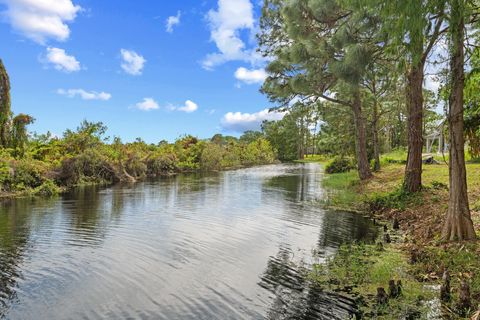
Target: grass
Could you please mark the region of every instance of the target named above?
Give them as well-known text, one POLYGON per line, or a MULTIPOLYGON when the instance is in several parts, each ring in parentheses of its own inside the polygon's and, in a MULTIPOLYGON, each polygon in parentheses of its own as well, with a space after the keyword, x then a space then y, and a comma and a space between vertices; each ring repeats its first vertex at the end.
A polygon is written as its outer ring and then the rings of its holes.
POLYGON ((407 157, 406 151, 402 149, 398 149, 381 155, 380 160, 381 165, 385 165, 395 163, 406 163, 407 157))
MULTIPOLYGON (((445 244, 439 242, 443 220, 447 209, 449 174, 448 165, 442 162, 436 165, 424 165, 422 175, 423 190, 416 194, 405 193, 401 187, 404 175, 406 152, 396 151, 382 156, 382 169, 374 174, 374 178, 362 183, 354 170, 344 173, 325 175, 323 184, 327 191, 326 205, 333 207, 357 210, 374 210, 373 214, 390 224, 394 216, 398 219, 406 240, 401 246, 388 246, 384 252, 378 253, 362 249, 365 260, 361 263, 354 261, 355 253, 348 262, 338 264, 330 271, 347 281, 357 278, 364 277, 357 291, 367 296, 374 294, 377 286, 384 286, 389 277, 397 277, 409 279, 404 283, 406 295, 387 308, 389 315, 377 316, 377 319, 398 319, 401 312, 405 312, 408 305, 417 305, 418 296, 425 295, 423 284, 417 281, 438 284, 445 269, 449 270, 452 276, 452 288, 454 300, 447 308, 454 309, 461 279, 468 279, 475 308, 468 312, 471 316, 480 303, 480 245, 476 242, 445 244), (411 266, 407 262, 412 248, 421 249, 421 257, 417 263, 411 266), (369 270, 365 276, 355 270, 361 267, 369 270)), ((476 230, 480 232, 480 162, 470 161, 466 164, 468 191, 472 216, 476 230)), ((457 315, 450 315, 450 319, 463 319, 457 315)))
POLYGON ((302 163, 309 163, 313 162, 320 163, 325 163, 329 161, 331 159, 327 156, 323 155, 306 155, 304 159, 300 160, 296 160, 293 162, 302 163))
MULTIPOLYGON (((404 172, 404 164, 391 163, 383 165, 381 170, 374 174, 374 178, 365 183, 361 183, 355 170, 344 173, 326 175, 322 183, 325 188, 329 190, 328 195, 327 204, 360 209, 364 208, 362 202, 383 195, 394 195, 398 193, 403 182, 404 172)), ((435 165, 423 165, 422 182, 425 188, 425 193, 436 195, 440 206, 439 209, 447 209, 440 204, 447 204, 448 194, 445 190, 433 190, 448 186, 449 180, 448 166, 445 164, 439 164, 435 165)), ((467 163, 467 183, 471 208, 474 210, 480 210, 480 163, 467 163)), ((396 153, 395 159, 401 159, 400 153, 396 153)), ((411 203, 406 203, 406 205, 411 205, 411 203)), ((421 202, 422 198, 417 200, 421 202)))
POLYGON ((311 274, 313 280, 326 286, 333 290, 341 290, 346 287, 352 287, 350 295, 363 297, 363 302, 360 306, 365 318, 386 319, 401 319, 412 313, 419 312, 425 314, 428 308, 424 301, 434 299, 433 292, 410 275, 408 271, 410 267, 406 262, 406 258, 403 252, 394 245, 387 245, 386 250, 378 250, 377 245, 353 244, 340 247, 338 254, 324 265, 315 265, 311 274), (377 288, 382 287, 388 292, 388 282, 392 280, 402 280, 402 294, 397 298, 390 298, 387 305, 377 305, 376 300, 377 288))
POLYGON ((358 192, 359 183, 360 181, 357 173, 354 169, 350 171, 343 173, 325 175, 322 183, 327 192, 325 199, 323 199, 324 204, 329 207, 333 207, 348 210, 362 210, 362 205, 365 199, 363 195, 358 192))

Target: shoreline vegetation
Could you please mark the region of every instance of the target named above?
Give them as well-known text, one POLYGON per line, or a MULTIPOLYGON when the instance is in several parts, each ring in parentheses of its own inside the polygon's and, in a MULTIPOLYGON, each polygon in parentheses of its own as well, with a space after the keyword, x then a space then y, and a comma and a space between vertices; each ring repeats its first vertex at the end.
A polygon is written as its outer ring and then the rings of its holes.
MULTIPOLYGON (((479 165, 467 160, 466 154, 477 162, 480 157, 480 111, 479 78, 480 49, 469 45, 469 38, 478 40, 478 3, 461 0, 404 2, 400 1, 340 1, 330 0, 296 1, 265 0, 260 20, 259 51, 270 59, 266 69, 268 75, 260 90, 281 110, 288 109, 292 116, 296 114, 296 123, 283 120, 270 128, 270 132, 284 132, 293 127, 301 133, 297 143, 298 159, 303 159, 305 154, 323 154, 335 157, 324 169, 332 174, 324 180, 324 186, 332 191, 324 205, 368 212, 385 226, 381 247, 389 254, 397 250, 407 264, 394 263, 391 268, 380 268, 391 273, 391 278, 380 283, 375 282, 375 258, 381 264, 390 259, 380 250, 350 249, 339 269, 349 281, 355 278, 355 267, 367 269, 368 273, 357 287, 358 291, 364 290, 371 306, 385 306, 385 314, 374 313, 372 317, 387 319, 412 319, 426 317, 420 310, 412 315, 398 312, 393 308, 399 279, 406 288, 410 277, 423 284, 439 286, 439 296, 448 319, 465 318, 480 319, 480 253, 478 242, 479 218, 479 165), (392 229, 398 229, 401 238, 392 245, 392 229), (394 279, 393 267, 399 268, 404 278, 394 279), (426 72, 433 70, 436 86, 431 86, 432 75, 426 72), (432 152, 449 154, 436 159, 432 152), (366 289, 376 284, 376 291, 366 289), (363 257, 352 263, 357 255, 363 257), (424 151, 431 155, 424 159, 424 151)), ((416 306, 412 301, 406 301, 403 306, 416 306)))
MULTIPOLYGON (((447 210, 448 196, 448 167, 441 156, 437 158, 437 164, 425 165, 422 172, 423 182, 422 191, 415 193, 408 193, 402 188, 403 174, 407 155, 403 150, 381 155, 382 168, 369 180, 361 181, 354 169, 340 173, 326 174, 322 182, 327 192, 327 197, 321 204, 328 208, 356 212, 371 217, 383 231, 375 244, 362 244, 356 243, 342 246, 337 255, 325 264, 314 265, 311 274, 312 279, 330 290, 347 292, 357 299, 360 311, 366 318, 385 319, 422 319, 426 318, 467 319, 478 319, 479 315, 478 307, 480 302, 480 248, 476 241, 468 241, 448 243, 440 240, 440 236, 443 219, 447 210), (401 282, 401 294, 397 297, 389 282, 401 282), (385 301, 379 302, 378 288, 385 290, 386 296, 385 301), (449 287, 448 297, 443 297, 446 280, 449 287), (468 301, 465 301, 465 284, 468 284, 468 301)), ((476 230, 480 230, 480 180, 476 179, 480 173, 480 164, 470 160, 467 165, 469 196, 472 206, 472 218, 476 230)), ((335 161, 319 156, 299 161, 321 163, 326 166, 335 161)))
POLYGON ((73 187, 85 185, 110 185, 120 182, 132 183, 150 177, 168 176, 186 172, 213 171, 275 163, 276 157, 274 150, 266 139, 254 133, 247 132, 239 138, 217 134, 210 139, 201 140, 189 135, 179 138, 173 144, 163 140, 157 144, 148 144, 139 139, 131 143, 124 143, 116 136, 111 143, 106 136, 107 129, 103 124, 84 121, 75 131, 67 130, 62 137, 54 137, 49 134, 32 136, 23 146, 21 155, 18 154, 18 148, 0 148, 0 199, 27 196, 52 196, 68 190, 73 187))

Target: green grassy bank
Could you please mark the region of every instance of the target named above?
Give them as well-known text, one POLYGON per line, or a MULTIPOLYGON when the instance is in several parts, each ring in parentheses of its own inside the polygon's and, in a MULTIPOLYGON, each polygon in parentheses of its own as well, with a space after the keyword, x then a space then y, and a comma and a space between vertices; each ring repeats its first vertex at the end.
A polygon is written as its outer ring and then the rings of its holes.
MULTIPOLYGON (((365 316, 377 319, 404 319, 410 316, 414 319, 426 319, 429 312, 441 312, 446 319, 469 319, 476 314, 480 301, 480 246, 477 241, 445 244, 439 241, 443 218, 446 212, 448 197, 448 167, 441 156, 437 160, 439 164, 424 165, 422 177, 424 186, 422 191, 416 194, 405 193, 401 187, 403 181, 405 152, 395 152, 382 156, 382 169, 374 174, 373 178, 365 182, 360 182, 355 170, 334 174, 326 174, 322 182, 328 193, 322 204, 328 207, 362 212, 370 215, 382 224, 387 225, 389 235, 394 239, 392 244, 384 244, 381 250, 375 245, 356 245, 344 247, 334 259, 325 265, 316 266, 313 272, 314 278, 323 283, 336 283, 336 290, 347 284, 353 284, 352 294, 363 297, 365 316), (376 302, 376 291, 379 286, 388 289, 388 282, 393 279, 402 281, 403 288, 401 297, 389 300, 388 304, 380 305, 376 302), (452 299, 440 307, 430 305, 434 298, 439 296, 438 290, 444 270, 449 270, 451 277, 452 299), (472 303, 470 308, 462 310, 458 308, 461 281, 469 283, 472 303), (392 223, 395 218, 400 224, 400 230, 392 234, 392 223), (436 287, 437 291, 432 291, 431 287, 436 287)), ((480 164, 470 161, 467 165, 469 196, 475 228, 480 232, 480 164)))

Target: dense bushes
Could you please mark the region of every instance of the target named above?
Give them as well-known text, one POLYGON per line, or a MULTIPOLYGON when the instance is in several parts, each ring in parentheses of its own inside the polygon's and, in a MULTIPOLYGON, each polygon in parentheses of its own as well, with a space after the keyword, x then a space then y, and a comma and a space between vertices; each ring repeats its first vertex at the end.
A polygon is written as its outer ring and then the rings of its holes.
POLYGON ((215 134, 215 139, 201 140, 191 136, 185 136, 172 143, 163 141, 157 145, 146 143, 139 139, 131 143, 122 143, 119 138, 114 138, 110 144, 105 136, 106 129, 103 124, 84 121, 75 131, 67 130, 62 138, 53 137, 49 135, 35 135, 26 142, 24 155, 20 155, 12 149, 0 148, 0 193, 16 193, 20 192, 48 196, 58 193, 63 188, 85 184, 109 184, 121 181, 130 182, 147 177, 153 177, 200 170, 218 170, 237 167, 271 163, 275 161, 275 154, 269 142, 260 135, 250 135, 247 140, 215 134))
POLYGON ((367 202, 369 206, 371 211, 378 211, 384 209, 395 209, 404 210, 410 206, 418 205, 417 201, 421 201, 420 193, 411 193, 406 190, 403 186, 399 186, 398 188, 390 192, 384 193, 379 193, 373 194, 367 202))
POLYGON ((203 148, 200 159, 200 168, 203 170, 219 170, 223 168, 232 168, 242 166, 248 166, 272 163, 276 160, 275 155, 269 142, 263 138, 259 138, 249 143, 233 143, 231 142, 227 145, 221 145, 213 143, 206 143, 203 148))
POLYGON ((326 165, 325 170, 326 173, 330 174, 347 172, 353 169, 354 169, 354 167, 353 163, 350 159, 343 157, 336 157, 326 165))
POLYGON ((99 151, 95 149, 88 149, 80 154, 72 157, 65 158, 60 165, 58 175, 56 176, 56 180, 59 184, 68 186, 81 184, 102 183, 111 183, 117 181, 114 167, 107 157, 99 151))
POLYGON ((204 148, 201 154, 200 159, 200 165, 203 170, 220 170, 222 167, 222 162, 225 152, 226 152, 224 148, 217 144, 212 143, 208 143, 204 148))
POLYGON ((3 158, 0 162, 0 175, 1 191, 6 192, 24 191, 38 187, 42 185, 46 179, 46 175, 48 170, 46 164, 37 161, 17 160, 6 161, 3 158))
POLYGON ((172 153, 162 153, 158 152, 153 154, 148 158, 146 162, 147 166, 147 174, 150 176, 154 176, 169 175, 174 173, 178 171, 177 163, 178 161, 176 155, 172 153))
POLYGON ((61 191, 61 188, 56 185, 52 180, 48 179, 47 179, 38 187, 34 189, 33 189, 32 193, 37 196, 47 197, 51 197, 57 194, 61 191))

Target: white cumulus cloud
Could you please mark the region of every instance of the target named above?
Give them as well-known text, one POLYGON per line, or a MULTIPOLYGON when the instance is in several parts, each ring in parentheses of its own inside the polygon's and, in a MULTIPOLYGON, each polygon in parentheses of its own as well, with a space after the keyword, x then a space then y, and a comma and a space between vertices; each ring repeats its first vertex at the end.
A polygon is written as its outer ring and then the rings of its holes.
POLYGON ((174 26, 179 25, 180 23, 181 13, 182 12, 178 11, 176 16, 171 16, 167 18, 166 23, 166 30, 168 33, 172 33, 174 30, 174 26))
POLYGON ((14 29, 27 37, 38 43, 43 44, 49 39, 54 39, 60 41, 64 41, 68 39, 70 34, 70 30, 67 23, 74 21, 78 12, 82 10, 81 6, 76 5, 70 0, 0 0, 0 3, 6 3, 7 9, 3 14, 14 29))
POLYGON ((183 106, 178 106, 170 105, 168 108, 173 111, 179 111, 189 113, 196 112, 194 111, 198 110, 198 105, 194 102, 190 100, 187 100, 183 106))
POLYGON ((250 0, 218 0, 218 9, 209 11, 207 17, 210 27, 210 35, 211 39, 217 46, 218 52, 207 55, 202 64, 205 69, 211 69, 218 65, 228 61, 237 60, 252 62, 261 58, 253 48, 247 50, 245 42, 241 39, 240 32, 246 30, 251 33, 255 32, 255 22, 253 14, 253 6, 250 0))
POLYGON ((56 48, 52 47, 48 47, 44 61, 44 62, 52 65, 57 70, 69 73, 79 71, 81 68, 80 62, 73 56, 66 53, 64 49, 56 48))
POLYGON ((79 96, 81 99, 86 100, 99 100, 106 101, 110 100, 112 96, 110 93, 102 92, 91 91, 87 91, 83 89, 67 89, 69 90, 62 89, 58 89, 57 92, 58 94, 66 96, 70 98, 73 98, 79 96))
POLYGON ((276 121, 280 120, 285 116, 286 112, 279 112, 275 111, 269 112, 268 108, 263 110, 255 113, 227 112, 221 120, 221 124, 224 129, 229 131, 242 132, 249 130, 259 130, 263 121, 276 121))
POLYGON ((241 67, 236 70, 235 74, 235 78, 238 80, 248 84, 263 83, 267 76, 266 70, 262 69, 256 69, 250 70, 243 67, 241 67))
POLYGON ((134 51, 131 50, 121 49, 122 64, 121 65, 122 69, 127 73, 131 75, 141 75, 145 64, 146 63, 146 59, 145 58, 134 51))
POLYGON ((135 108, 136 108, 143 111, 147 111, 159 109, 159 106, 157 102, 152 98, 144 98, 142 102, 138 102, 135 106, 135 108))

